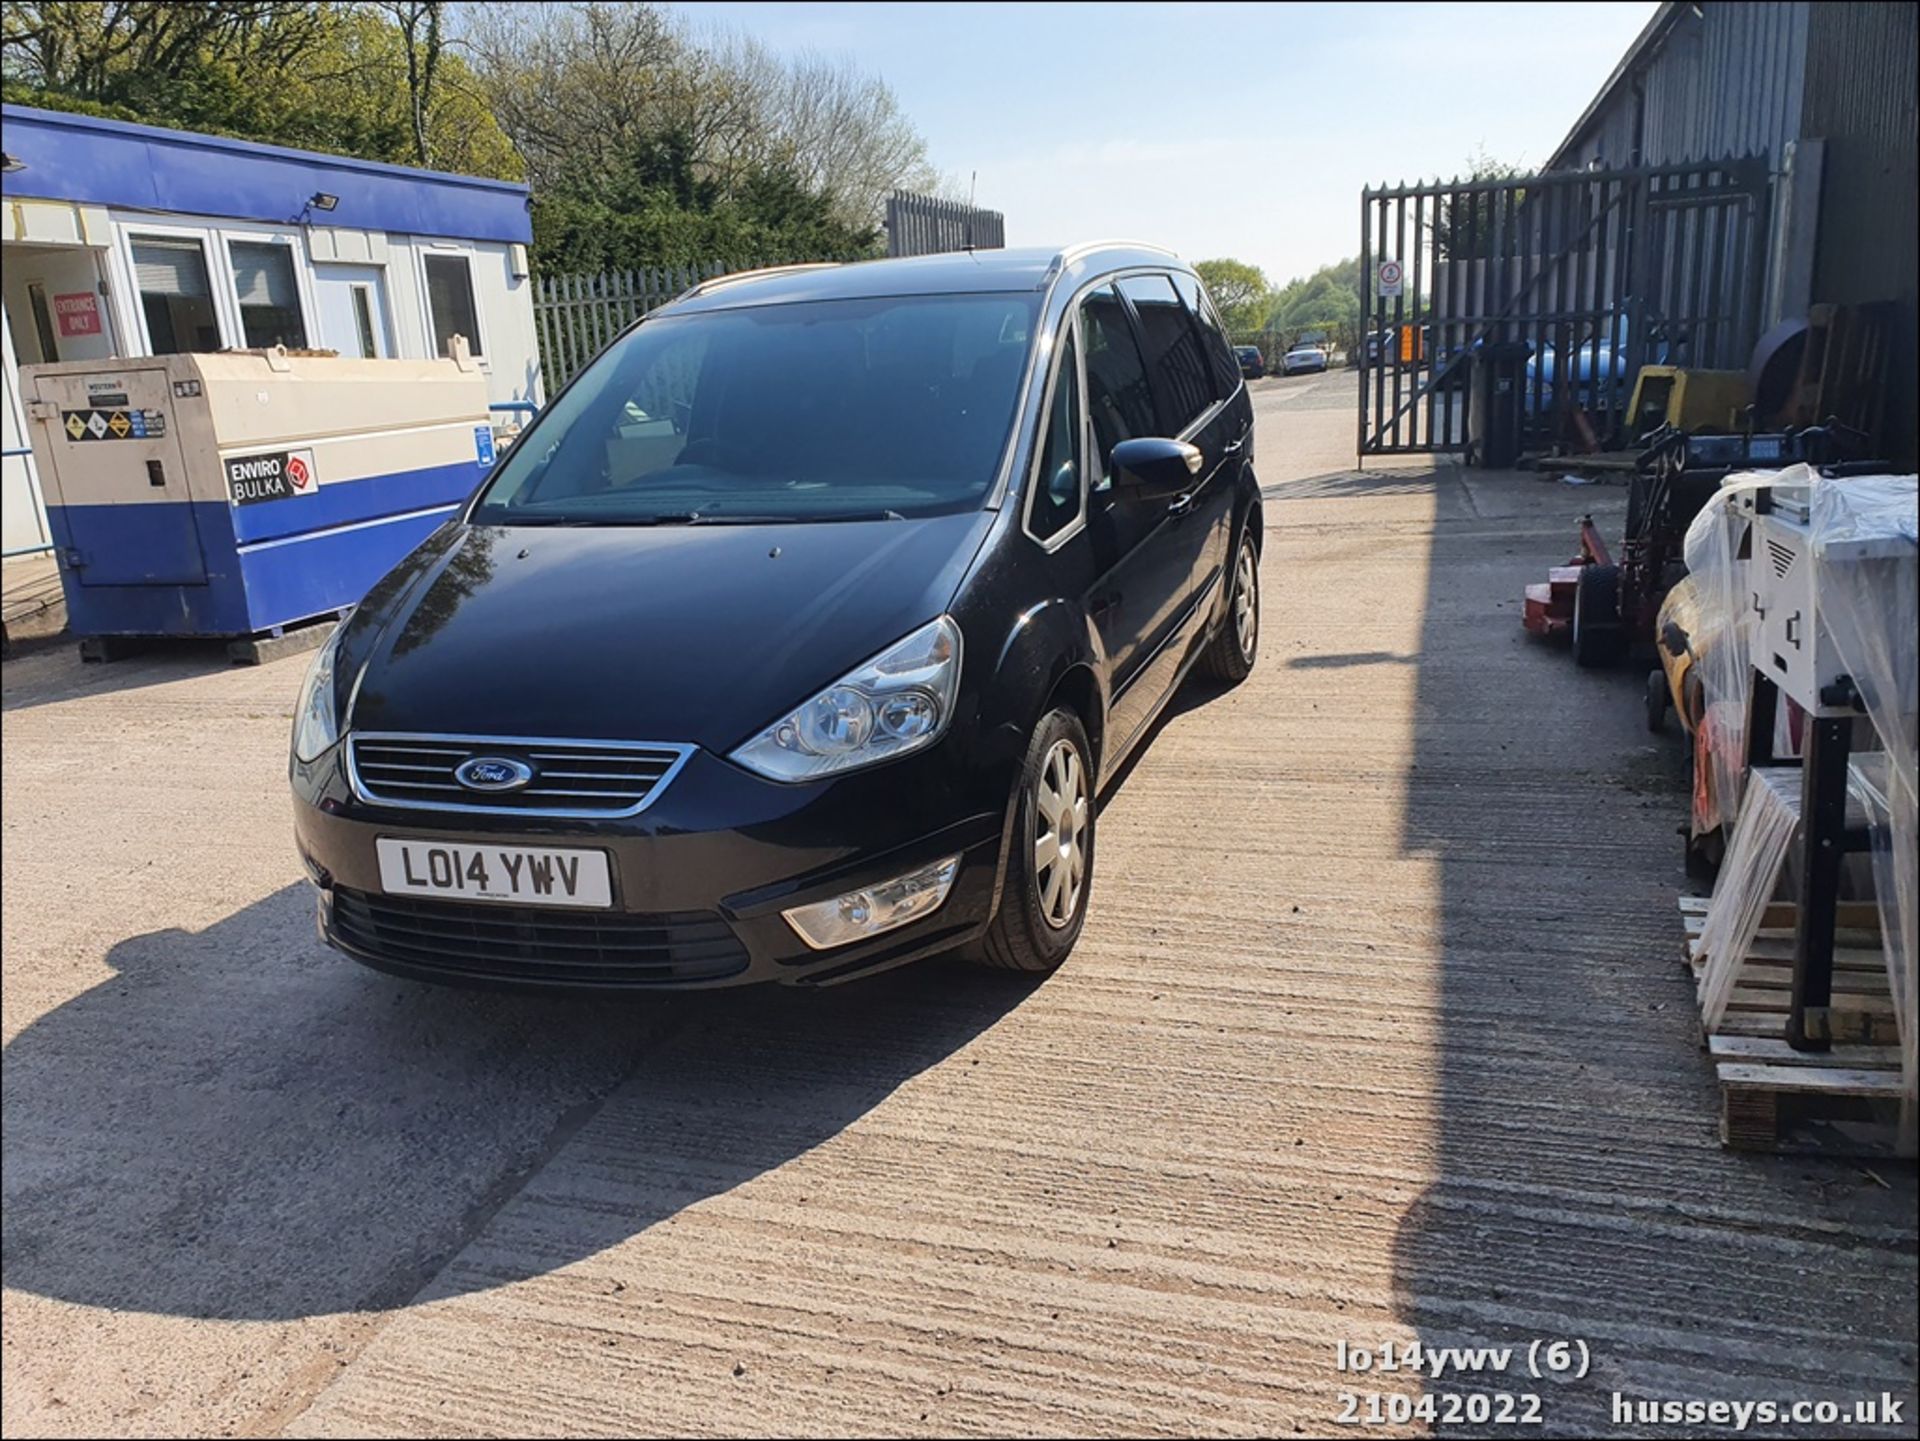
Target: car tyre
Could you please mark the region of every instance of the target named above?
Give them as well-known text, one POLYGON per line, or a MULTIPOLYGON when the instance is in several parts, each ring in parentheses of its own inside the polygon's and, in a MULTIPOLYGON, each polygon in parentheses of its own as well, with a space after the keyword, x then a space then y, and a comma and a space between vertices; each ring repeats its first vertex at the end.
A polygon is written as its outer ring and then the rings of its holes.
POLYGON ((1062 963, 1077 940, 1084 923, 1093 876, 1096 809, 1091 752, 1083 722, 1072 711, 1060 708, 1048 711, 1032 734, 1020 774, 1012 839, 1003 863, 1003 885, 999 910, 980 942, 966 952, 968 959, 993 968, 1031 973, 1049 973, 1062 963))
POLYGON ((1257 660, 1260 632, 1259 552, 1250 533, 1241 536, 1228 582, 1226 621, 1201 657, 1199 668, 1210 678, 1233 686, 1249 676, 1257 660))

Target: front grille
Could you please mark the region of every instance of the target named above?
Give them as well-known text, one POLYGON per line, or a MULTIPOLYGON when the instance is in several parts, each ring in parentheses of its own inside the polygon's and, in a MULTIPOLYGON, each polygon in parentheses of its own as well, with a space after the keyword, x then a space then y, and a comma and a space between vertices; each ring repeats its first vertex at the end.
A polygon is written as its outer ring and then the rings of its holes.
POLYGON ((727 924, 711 912, 680 912, 646 915, 617 912, 559 912, 549 908, 452 902, 334 889, 331 920, 338 939, 369 957, 458 979, 535 981, 564 985, 628 986, 723 979, 746 968, 748 955, 727 924))
POLYGON ((577 817, 630 815, 644 808, 663 790, 693 748, 666 744, 372 733, 359 733, 349 739, 349 756, 354 784, 362 798, 372 802, 421 809, 518 813, 577 817), (456 767, 477 757, 498 757, 523 762, 534 771, 531 781, 517 790, 493 792, 472 789, 456 780, 456 767))

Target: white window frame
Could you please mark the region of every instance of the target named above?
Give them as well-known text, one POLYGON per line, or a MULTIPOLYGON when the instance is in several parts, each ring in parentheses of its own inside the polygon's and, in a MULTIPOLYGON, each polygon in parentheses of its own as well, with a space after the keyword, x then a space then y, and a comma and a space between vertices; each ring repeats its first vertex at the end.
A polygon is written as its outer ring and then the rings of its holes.
POLYGON ((362 348, 370 339, 374 352, 373 359, 389 358, 385 353, 393 348, 384 332, 385 306, 378 304, 374 298, 374 283, 367 280, 349 280, 344 283, 348 292, 348 304, 354 320, 356 338, 362 342, 362 348), (366 328, 361 334, 361 322, 364 317, 366 328))
POLYGON ((212 227, 125 220, 116 222, 112 261, 114 282, 126 299, 122 310, 139 342, 138 356, 149 357, 156 355, 149 331, 132 251, 135 243, 144 238, 193 241, 200 245, 222 346, 237 349, 240 334, 231 269, 224 256, 224 247, 214 244, 216 232, 212 227))
POLYGON ((222 227, 212 231, 221 239, 220 252, 225 271, 224 290, 233 311, 233 332, 240 346, 246 346, 244 319, 237 293, 237 273, 230 254, 233 243, 280 244, 288 247, 307 347, 316 349, 319 345, 318 310, 312 287, 312 263, 298 230, 287 228, 259 229, 231 229, 222 227))
POLYGON ((1089 413, 1079 300, 1077 296, 1063 320, 1052 347, 1047 385, 1044 390, 1022 514, 1022 529, 1027 537, 1049 554, 1056 552, 1087 527, 1091 496, 1088 473, 1090 450, 1089 413), (1059 530, 1043 539, 1033 531, 1033 512, 1041 482, 1040 472, 1046 458, 1046 441, 1051 429, 1051 409, 1061 377, 1062 361, 1068 339, 1073 342, 1074 372, 1070 379, 1077 389, 1080 434, 1075 437, 1079 503, 1077 515, 1059 530))
POLYGON ((473 301, 474 319, 480 351, 471 358, 482 371, 490 372, 492 368, 493 343, 477 278, 477 253, 472 247, 441 241, 425 241, 414 244, 413 271, 417 289, 419 312, 423 330, 424 353, 427 359, 441 359, 438 351, 430 287, 426 263, 429 258, 461 258, 466 264, 469 288, 473 301))

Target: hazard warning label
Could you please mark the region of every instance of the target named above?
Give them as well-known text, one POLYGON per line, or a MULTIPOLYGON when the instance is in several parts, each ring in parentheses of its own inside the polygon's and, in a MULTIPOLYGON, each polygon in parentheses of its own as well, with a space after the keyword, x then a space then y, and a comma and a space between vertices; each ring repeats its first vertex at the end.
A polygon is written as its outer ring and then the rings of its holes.
POLYGON ((62 411, 61 416, 62 430, 74 442, 109 440, 142 439, 161 436, 166 433, 166 417, 162 411, 134 409, 92 409, 62 411))

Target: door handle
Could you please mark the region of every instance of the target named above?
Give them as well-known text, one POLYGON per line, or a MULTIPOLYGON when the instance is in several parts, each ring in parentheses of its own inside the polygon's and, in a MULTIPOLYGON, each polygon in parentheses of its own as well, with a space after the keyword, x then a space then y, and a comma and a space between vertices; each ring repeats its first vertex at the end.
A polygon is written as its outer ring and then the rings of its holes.
POLYGON ((1233 455, 1238 453, 1243 449, 1244 437, 1228 442, 1223 448, 1223 454, 1228 455, 1233 455))
POLYGON ((1168 505, 1167 510, 1168 516, 1173 517, 1181 516, 1189 512, 1192 508, 1196 498, 1197 492, 1191 491, 1175 497, 1168 505))
POLYGON ((164 488, 167 484, 162 461, 157 459, 149 459, 146 464, 150 487, 164 488))

